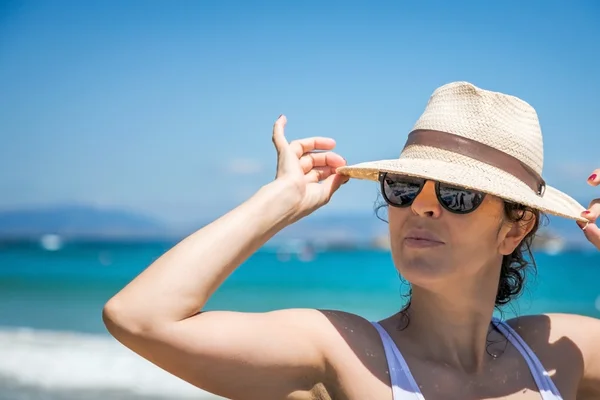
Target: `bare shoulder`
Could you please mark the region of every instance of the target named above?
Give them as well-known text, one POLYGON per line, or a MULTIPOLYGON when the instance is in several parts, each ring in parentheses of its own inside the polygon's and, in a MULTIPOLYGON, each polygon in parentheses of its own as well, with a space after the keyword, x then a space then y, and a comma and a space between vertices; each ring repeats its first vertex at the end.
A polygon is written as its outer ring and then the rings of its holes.
POLYGON ((318 349, 326 363, 332 368, 333 372, 337 375, 338 369, 344 367, 355 357, 362 360, 361 354, 372 354, 380 352, 382 346, 377 332, 370 321, 359 315, 339 310, 319 309, 285 309, 264 314, 263 325, 272 326, 287 327, 286 331, 295 331, 302 335, 318 349))
MULTIPOLYGON (((365 349, 373 344, 377 345, 378 334, 370 321, 361 316, 347 312, 336 310, 318 310, 322 324, 327 324, 327 329, 324 329, 324 334, 321 339, 327 342, 329 351, 334 352, 343 351, 347 349, 365 349)), ((335 356, 335 353, 330 355, 335 356)))
MULTIPOLYGON (((373 388, 388 380, 386 358, 379 334, 371 322, 363 317, 352 313, 336 310, 326 310, 320 309, 309 312, 312 326, 316 335, 312 338, 317 342, 327 366, 321 383, 314 387, 312 391, 312 398, 319 399, 336 399, 349 398, 349 389, 356 396, 371 396, 373 388)), ((285 318, 295 318, 296 312, 287 312, 285 318)), ((386 385, 382 390, 386 394, 388 389, 386 385)))
POLYGON ((600 320, 592 317, 572 314, 544 314, 519 317, 507 321, 531 348, 547 371, 551 374, 552 378, 565 398, 590 399, 597 399, 600 392, 600 320))
POLYGON ((335 333, 324 339, 328 341, 326 356, 329 368, 326 380, 327 391, 333 399, 354 398, 391 398, 388 367, 384 348, 379 333, 370 321, 358 315, 339 311, 322 310, 323 315, 332 329, 335 333))
POLYGON ((600 319, 576 314, 554 313, 548 314, 532 315, 517 317, 506 322, 531 346, 543 346, 552 345, 556 347, 562 343, 569 343, 577 348, 582 352, 584 356, 587 351, 591 350, 590 346, 597 346, 600 341, 600 319))
POLYGON ((263 314, 269 316, 278 322, 293 325, 309 332, 313 332, 314 336, 330 343, 331 340, 339 340, 357 335, 364 335, 371 336, 374 331, 371 323, 363 317, 356 314, 338 310, 320 309, 284 309, 263 314))
POLYGON ((538 357, 547 370, 557 370, 563 368, 568 368, 574 373, 582 374, 586 364, 593 355, 598 353, 598 348, 600 341, 600 320, 590 317, 573 314, 555 314, 530 315, 513 318, 507 322, 531 348, 538 357))

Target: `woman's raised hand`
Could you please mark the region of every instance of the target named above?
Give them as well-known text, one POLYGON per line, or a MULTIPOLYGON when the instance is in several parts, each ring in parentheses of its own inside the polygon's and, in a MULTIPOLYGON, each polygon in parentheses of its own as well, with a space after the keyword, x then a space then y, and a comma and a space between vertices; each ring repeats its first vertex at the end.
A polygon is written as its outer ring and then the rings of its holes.
MULTIPOLYGON (((587 210, 583 212, 582 216, 590 221, 585 228, 584 233, 587 239, 600 250, 600 228, 597 221, 600 214, 600 198, 597 198, 591 202, 587 210)), ((588 184, 596 187, 600 186, 600 168, 595 170, 587 180, 588 184)), ((584 225, 578 222, 580 227, 584 228, 584 225)))
POLYGON ((284 187, 289 190, 295 204, 293 222, 309 214, 329 202, 333 194, 343 184, 350 178, 335 173, 337 168, 346 165, 345 159, 339 155, 331 151, 335 146, 336 142, 332 138, 314 137, 296 140, 289 143, 285 138, 284 129, 288 119, 282 114, 273 125, 273 142, 277 151, 277 166, 276 181, 285 183, 284 187))

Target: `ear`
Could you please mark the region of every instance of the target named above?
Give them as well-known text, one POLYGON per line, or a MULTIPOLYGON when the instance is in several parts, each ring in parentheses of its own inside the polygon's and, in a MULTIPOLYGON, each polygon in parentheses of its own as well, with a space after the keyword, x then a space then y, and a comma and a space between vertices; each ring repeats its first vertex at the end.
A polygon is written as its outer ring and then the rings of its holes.
POLYGON ((522 218, 519 214, 514 217, 520 217, 515 221, 505 221, 500 233, 500 237, 499 252, 503 255, 509 255, 515 250, 534 227, 536 222, 536 217, 531 211, 515 211, 519 213, 523 213, 522 218))

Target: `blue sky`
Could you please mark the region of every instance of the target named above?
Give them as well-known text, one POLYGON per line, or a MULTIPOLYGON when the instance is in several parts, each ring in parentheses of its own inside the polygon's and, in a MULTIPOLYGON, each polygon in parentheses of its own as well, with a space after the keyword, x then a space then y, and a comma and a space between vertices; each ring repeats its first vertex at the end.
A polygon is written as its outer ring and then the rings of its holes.
MULTIPOLYGON (((551 1, 458 2, 434 1, 405 2, 293 1, 138 1, 0 1, 0 209, 52 204, 79 203, 135 209, 178 224, 213 216, 237 205, 274 177, 275 155, 270 138, 273 120, 281 113, 288 115, 288 139, 322 134, 337 139, 337 151, 351 163, 397 157, 409 131, 435 88, 451 81, 466 80, 484 88, 517 95, 532 104, 539 113, 545 140, 545 177, 548 182, 584 201, 598 195, 584 183, 592 169, 600 166, 597 114, 600 88, 600 3, 551 1)), ((376 196, 377 184, 356 181, 344 186, 327 208, 327 212, 370 212, 376 196)))

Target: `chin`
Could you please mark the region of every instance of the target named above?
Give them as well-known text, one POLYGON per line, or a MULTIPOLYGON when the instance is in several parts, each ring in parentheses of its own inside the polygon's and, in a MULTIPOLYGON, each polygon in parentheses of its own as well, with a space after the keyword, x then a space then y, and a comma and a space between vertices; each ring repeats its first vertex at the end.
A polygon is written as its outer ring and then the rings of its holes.
POLYGON ((405 279, 413 285, 425 288, 435 286, 449 276, 451 272, 451 268, 445 263, 444 257, 435 257, 431 255, 411 255, 410 257, 404 256, 394 257, 394 262, 399 273, 405 279))

